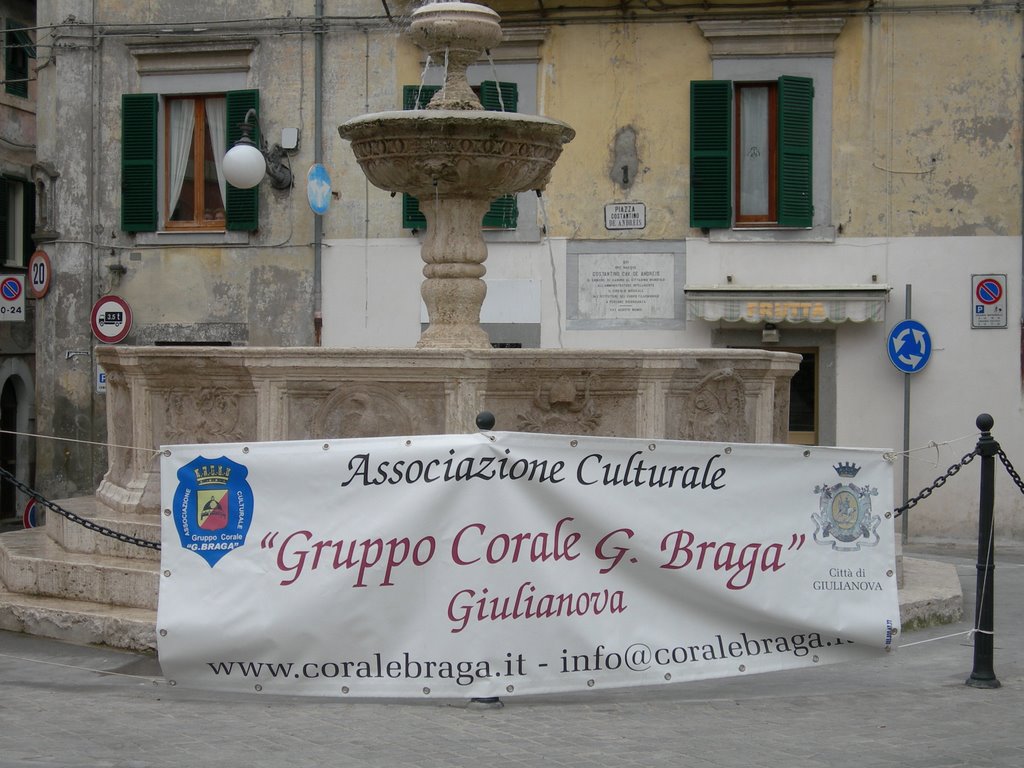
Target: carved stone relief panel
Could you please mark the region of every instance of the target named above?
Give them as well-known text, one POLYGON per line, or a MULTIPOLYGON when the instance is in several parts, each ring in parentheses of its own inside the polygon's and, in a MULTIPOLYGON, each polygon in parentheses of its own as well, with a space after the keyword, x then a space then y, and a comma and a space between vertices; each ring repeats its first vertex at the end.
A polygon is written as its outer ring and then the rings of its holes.
POLYGON ((496 416, 496 429, 512 430, 535 433, 623 436, 633 435, 637 428, 637 410, 636 383, 631 375, 618 372, 610 376, 590 371, 531 371, 519 369, 494 371, 489 375, 483 399, 485 407, 496 416))
POLYGON ((727 441, 745 442, 750 439, 747 426, 745 389, 743 381, 732 368, 724 368, 705 375, 691 392, 676 401, 677 406, 682 404, 682 410, 675 417, 679 439, 723 442, 727 441))
POLYGON ((596 434, 601 424, 602 414, 590 391, 595 377, 591 375, 584 377, 560 376, 552 381, 537 382, 532 402, 519 409, 516 414, 516 428, 520 431, 535 433, 574 434, 596 434))
POLYGON ((240 392, 228 386, 210 385, 189 389, 177 388, 155 394, 158 402, 154 402, 154 427, 156 435, 162 435, 164 444, 236 442, 256 439, 255 398, 251 393, 240 392))
POLYGON ((434 388, 422 397, 380 385, 353 382, 338 387, 316 408, 309 421, 310 438, 346 438, 421 434, 444 431, 443 420, 439 424, 436 412, 443 401, 434 388))

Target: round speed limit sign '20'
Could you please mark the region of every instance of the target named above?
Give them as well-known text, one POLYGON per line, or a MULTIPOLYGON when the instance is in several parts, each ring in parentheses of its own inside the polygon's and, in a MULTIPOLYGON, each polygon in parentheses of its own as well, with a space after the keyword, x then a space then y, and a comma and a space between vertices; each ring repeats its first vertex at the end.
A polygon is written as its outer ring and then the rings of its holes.
POLYGON ((94 304, 91 319, 92 330, 96 338, 102 342, 112 344, 117 343, 125 339, 130 331, 132 323, 132 312, 126 301, 120 297, 113 295, 108 295, 101 298, 94 304))
POLYGON ((37 299, 43 298, 47 293, 51 284, 52 266, 48 255, 43 249, 37 249, 31 256, 28 263, 28 270, 29 284, 33 297, 37 299))

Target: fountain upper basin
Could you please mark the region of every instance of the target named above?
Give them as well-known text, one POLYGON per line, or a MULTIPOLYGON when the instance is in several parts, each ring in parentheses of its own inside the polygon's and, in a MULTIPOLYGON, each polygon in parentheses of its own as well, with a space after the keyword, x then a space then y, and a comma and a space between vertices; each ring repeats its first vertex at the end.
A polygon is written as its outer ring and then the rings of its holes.
POLYGON ((544 188, 564 144, 572 140, 576 132, 565 123, 540 116, 497 111, 426 109, 382 112, 359 116, 339 126, 339 135, 350 142, 357 161, 372 184, 384 190, 421 196, 455 197, 493 199, 504 195, 544 188))

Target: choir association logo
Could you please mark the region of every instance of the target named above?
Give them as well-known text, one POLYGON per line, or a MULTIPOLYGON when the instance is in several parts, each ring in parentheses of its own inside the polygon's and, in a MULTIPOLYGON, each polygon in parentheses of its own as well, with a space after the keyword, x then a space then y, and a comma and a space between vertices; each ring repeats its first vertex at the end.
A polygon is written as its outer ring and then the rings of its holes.
MULTIPOLYGON (((814 487, 814 493, 819 494, 819 512, 811 516, 816 526, 814 540, 820 544, 830 544, 834 550, 855 551, 862 547, 875 546, 879 541, 877 529, 882 517, 871 513, 871 496, 878 496, 878 489, 866 485, 860 486, 850 482, 838 482, 814 487)), ((840 463, 833 467, 841 480, 853 480, 861 468, 851 462, 840 463)))
POLYGON ((246 467, 224 457, 210 459, 200 456, 177 471, 178 484, 174 497, 173 517, 182 547, 196 553, 212 567, 223 557, 236 548, 243 545, 251 523, 253 508, 253 493, 246 479, 248 472, 246 467))

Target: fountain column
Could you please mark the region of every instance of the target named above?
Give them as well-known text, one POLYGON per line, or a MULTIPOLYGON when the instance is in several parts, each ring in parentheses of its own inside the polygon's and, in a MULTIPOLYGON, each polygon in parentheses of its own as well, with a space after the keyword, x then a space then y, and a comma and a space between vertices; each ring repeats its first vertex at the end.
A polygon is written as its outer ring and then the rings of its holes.
MULTIPOLYGON (((420 197, 420 208, 427 222, 427 233, 421 249, 425 279, 420 293, 428 310, 429 326, 416 345, 422 348, 489 348, 489 337, 480 326, 480 311, 486 292, 484 261, 487 257, 487 247, 480 231, 482 219, 490 204, 482 189, 470 195, 464 185, 462 195, 442 195, 436 178, 433 199, 420 197)), ((500 44, 502 36, 497 15, 486 7, 465 3, 445 3, 443 8, 423 9, 413 17, 409 33, 432 60, 445 61, 444 86, 435 94, 427 108, 433 110, 482 111, 481 102, 469 85, 466 75, 467 67, 478 59, 483 50, 500 44)), ((451 166, 438 168, 439 176, 450 175, 451 166)))
POLYGON ((421 257, 424 262, 423 274, 426 279, 421 286, 421 294, 427 308, 430 322, 417 344, 419 348, 451 348, 456 347, 489 348, 489 338, 480 325, 480 310, 486 294, 486 285, 482 279, 486 271, 483 263, 487 257, 487 247, 480 230, 480 223, 490 204, 487 199, 447 199, 438 206, 421 200, 421 209, 427 221, 427 233, 421 249, 421 257))

